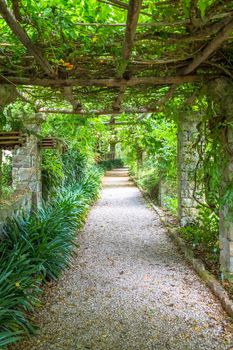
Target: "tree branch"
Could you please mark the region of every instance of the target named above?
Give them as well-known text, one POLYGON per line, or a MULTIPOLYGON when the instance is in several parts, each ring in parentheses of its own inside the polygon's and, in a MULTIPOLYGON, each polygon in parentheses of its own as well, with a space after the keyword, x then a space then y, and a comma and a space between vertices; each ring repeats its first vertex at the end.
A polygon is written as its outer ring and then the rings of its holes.
POLYGON ((215 38, 211 40, 200 54, 195 58, 193 60, 187 67, 182 70, 182 74, 186 75, 192 72, 203 62, 215 51, 219 48, 224 41, 227 40, 230 34, 233 30, 233 20, 231 17, 231 19, 225 27, 219 32, 215 38))
POLYGON ((65 86, 67 87, 63 87, 62 90, 63 95, 68 102, 70 102, 70 103, 73 107, 73 111, 76 111, 82 109, 82 106, 80 102, 76 100, 73 94, 73 90, 71 86, 65 86))
POLYGON ((0 0, 0 12, 2 16, 12 31, 16 36, 29 51, 31 53, 42 68, 47 75, 51 76, 55 76, 55 74, 52 68, 47 60, 43 58, 43 57, 38 50, 31 41, 27 34, 24 30, 11 12, 7 7, 5 0, 0 0))
POLYGON ((21 19, 20 8, 19 4, 20 0, 12 0, 12 2, 13 12, 16 19, 20 22, 22 18, 21 19))

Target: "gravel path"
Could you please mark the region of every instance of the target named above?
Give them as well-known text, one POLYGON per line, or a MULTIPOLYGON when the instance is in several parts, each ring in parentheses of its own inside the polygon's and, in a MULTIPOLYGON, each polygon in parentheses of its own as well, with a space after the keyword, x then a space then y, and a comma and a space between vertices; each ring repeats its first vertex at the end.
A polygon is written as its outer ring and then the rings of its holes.
POLYGON ((46 301, 36 317, 39 321, 39 334, 13 347, 16 350, 155 350, 176 349, 189 350, 195 349, 212 350, 230 349, 232 339, 232 324, 218 302, 177 250, 166 234, 159 219, 153 211, 147 207, 138 189, 129 181, 124 170, 120 169, 108 173, 104 180, 104 186, 101 198, 91 211, 83 232, 79 237, 80 249, 71 269, 65 273, 57 285, 46 293, 46 301))

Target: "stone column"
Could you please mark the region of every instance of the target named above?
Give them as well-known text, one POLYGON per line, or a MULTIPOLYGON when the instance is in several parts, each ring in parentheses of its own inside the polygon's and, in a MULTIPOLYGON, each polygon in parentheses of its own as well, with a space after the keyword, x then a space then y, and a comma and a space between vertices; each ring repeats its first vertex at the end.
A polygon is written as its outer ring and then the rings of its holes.
POLYGON ((42 192, 41 169, 41 156, 40 151, 38 145, 38 139, 36 135, 40 131, 41 115, 37 114, 27 122, 26 127, 28 131, 27 141, 25 145, 21 147, 14 151, 13 158, 13 167, 12 171, 13 183, 13 187, 17 190, 24 190, 28 191, 32 193, 32 206, 34 210, 40 207, 42 200, 42 192))
MULTIPOLYGON (((18 97, 17 90, 15 86, 10 84, 1 84, 0 87, 0 112, 2 112, 4 111, 4 107, 9 104, 14 102, 17 98, 18 97)), ((3 152, 1 148, 0 151, 0 199, 2 195, 2 158, 3 152)))
POLYGON ((233 84, 231 80, 226 78, 220 78, 211 82, 208 86, 208 90, 211 100, 215 103, 215 107, 224 118, 224 119, 219 127, 220 132, 219 136, 222 146, 222 150, 223 166, 221 175, 220 190, 220 200, 219 223, 220 256, 220 262, 222 273, 233 274, 233 203, 232 199, 233 187, 233 84), (230 194, 229 199, 225 199, 226 193, 230 194))
POLYGON ((198 155, 196 151, 193 147, 195 141, 198 133, 197 127, 198 123, 198 114, 192 114, 187 112, 187 114, 181 114, 179 118, 178 125, 178 208, 179 218, 181 226, 185 226, 193 223, 197 211, 196 208, 197 204, 193 196, 193 192, 195 184, 194 179, 194 172, 198 159, 198 155))
POLYGON ((164 198, 166 194, 166 190, 163 179, 160 179, 158 183, 158 202, 159 206, 164 207, 164 198))
POLYGON ((110 160, 115 160, 116 147, 116 143, 115 141, 111 141, 110 144, 110 155, 109 153, 110 157, 110 160))

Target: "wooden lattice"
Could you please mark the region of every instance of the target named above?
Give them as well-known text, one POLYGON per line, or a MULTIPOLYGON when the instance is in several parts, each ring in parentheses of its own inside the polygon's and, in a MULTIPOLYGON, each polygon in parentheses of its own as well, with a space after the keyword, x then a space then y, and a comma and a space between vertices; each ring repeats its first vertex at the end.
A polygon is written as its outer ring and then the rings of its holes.
POLYGON ((43 138, 38 144, 40 148, 47 149, 56 149, 58 146, 58 141, 56 139, 50 138, 46 137, 48 138, 43 138))
MULTIPOLYGON (((4 0, 0 0, 0 22, 6 34, 0 41, 4 53, 1 57, 0 67, 1 71, 0 84, 27 86, 27 91, 32 90, 40 96, 39 89, 33 88, 40 86, 47 92, 42 99, 46 103, 49 96, 53 96, 51 104, 41 105, 40 111, 48 113, 77 114, 81 116, 115 116, 122 114, 143 114, 160 112, 166 102, 175 96, 184 95, 185 100, 189 101, 193 94, 190 84, 199 90, 201 84, 207 80, 221 76, 233 78, 232 56, 233 26, 233 1, 227 1, 137 0, 97 0, 96 9, 96 19, 91 10, 90 23, 86 22, 86 14, 77 21, 70 16, 56 16, 59 6, 53 5, 48 8, 49 16, 46 20, 43 7, 38 2, 38 23, 34 19, 36 13, 31 13, 32 8, 25 3, 23 7, 20 1, 13 1, 17 6, 11 6, 4 0), (126 21, 118 23, 114 16, 109 16, 108 22, 98 21, 101 10, 105 13, 109 8, 125 14, 126 21), (32 41, 29 35, 30 29, 40 34, 32 41), (64 32, 66 28, 74 29, 73 36, 64 32), (18 45, 12 45, 16 37, 25 50, 18 45), (47 20, 49 31, 41 31, 47 20), (54 34, 53 24, 62 29, 54 34), (12 38, 7 31, 6 24, 12 32, 12 38), (72 107, 67 109, 67 101, 72 107), (47 39, 51 33, 51 42, 47 39), (179 90, 179 84, 185 87, 179 90), (102 33, 106 36, 103 42, 102 33), (60 91, 56 96, 55 90, 60 91)), ((79 9, 78 2, 72 9, 72 13, 79 9)), ((64 8, 64 15, 71 10, 66 2, 68 10, 64 8)), ((89 1, 85 0, 86 8, 90 8, 89 1)))
POLYGON ((1 132, 0 135, 0 149, 5 150, 9 150, 13 149, 17 147, 20 147, 24 145, 26 141, 26 135, 24 134, 20 131, 16 131, 12 132, 1 132))

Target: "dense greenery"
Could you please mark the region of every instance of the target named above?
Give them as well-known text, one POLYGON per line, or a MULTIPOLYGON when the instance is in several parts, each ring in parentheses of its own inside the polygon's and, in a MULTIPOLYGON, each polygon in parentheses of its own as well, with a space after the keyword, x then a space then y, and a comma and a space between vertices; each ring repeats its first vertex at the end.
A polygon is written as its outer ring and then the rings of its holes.
POLYGON ((61 187, 56 188, 57 195, 53 195, 49 202, 43 205, 39 211, 30 214, 22 212, 19 216, 9 219, 5 225, 3 231, 4 239, 1 243, 0 254, 1 263, 0 270, 0 348, 3 349, 7 345, 17 340, 23 335, 33 332, 34 326, 31 320, 31 312, 40 304, 39 299, 44 282, 58 278, 65 267, 69 266, 73 250, 76 245, 76 232, 83 225, 89 205, 97 198, 100 184, 101 171, 95 167, 90 167, 82 171, 82 176, 75 172, 73 166, 77 167, 77 163, 69 167, 65 162, 67 171, 64 175, 64 181, 61 187))
POLYGON ((143 124, 136 127, 121 131, 120 136, 122 139, 122 143, 124 150, 124 154, 125 162, 129 165, 131 173, 134 177, 140 186, 144 188, 153 199, 172 211, 176 213, 177 207, 176 187, 177 177, 176 163, 177 149, 177 142, 176 138, 177 128, 175 123, 168 118, 164 119, 164 115, 160 114, 159 116, 151 116, 144 120, 143 124), (160 197, 159 190, 162 181, 165 191, 163 194, 162 204, 159 198, 160 197), (130 137, 130 143, 127 141, 130 137))
MULTIPOLYGON (((127 1, 70 0, 28 0, 14 1, 8 0, 6 4, 27 36, 27 45, 10 26, 3 10, 4 0, 0 5, 0 25, 1 29, 0 48, 0 79, 4 86, 0 93, 0 127, 1 131, 26 131, 28 121, 35 113, 43 111, 43 121, 37 138, 50 137, 56 138, 60 146, 55 150, 42 150, 43 194, 44 204, 37 213, 22 213, 17 217, 9 219, 4 228, 5 241, 1 242, 0 253, 0 347, 3 348, 34 329, 31 320, 31 313, 38 305, 43 285, 46 281, 56 279, 69 264, 76 241, 76 232, 83 224, 89 205, 97 198, 101 175, 104 170, 123 165, 129 166, 130 172, 134 178, 158 204, 177 216, 177 132, 179 125, 179 116, 183 113, 197 113, 200 117, 197 134, 192 146, 193 153, 198 154, 196 166, 191 175, 195 183, 194 195, 199 204, 199 212, 192 224, 180 230, 180 234, 196 252, 217 270, 219 251, 218 229, 219 221, 219 209, 226 204, 233 206, 232 183, 222 192, 220 181, 221 173, 224 166, 224 152, 223 139, 229 124, 224 114, 205 87, 207 80, 218 77, 232 79, 232 37, 227 37, 224 43, 215 46, 214 37, 223 37, 221 32, 232 19, 233 1, 208 0, 144 1, 139 14, 138 26, 134 31, 127 20, 129 6, 127 1), (5 87, 11 92, 3 99, 5 87), (199 58, 199 64, 189 67, 199 58), (208 51, 204 59, 203 50, 208 51)), ((12 194, 10 158, 3 166, 2 183, 5 197, 12 194)))

